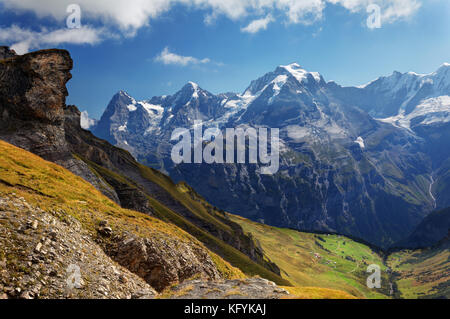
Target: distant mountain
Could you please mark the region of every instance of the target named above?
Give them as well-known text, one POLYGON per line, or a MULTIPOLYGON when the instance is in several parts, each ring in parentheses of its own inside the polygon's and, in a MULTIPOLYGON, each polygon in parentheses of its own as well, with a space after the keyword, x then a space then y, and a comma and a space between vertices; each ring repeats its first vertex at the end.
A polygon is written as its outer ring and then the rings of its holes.
POLYGON ((425 125, 440 122, 450 122, 450 98, 448 95, 450 91, 450 64, 444 63, 437 71, 430 74, 419 74, 412 72, 405 73, 395 72, 391 75, 386 77, 381 77, 365 85, 358 87, 341 87, 336 85, 336 93, 340 98, 348 103, 356 104, 372 116, 400 127, 411 128, 421 124, 425 125))
POLYGON ((326 82, 319 73, 305 71, 297 62, 289 65, 281 66, 252 82, 242 94, 212 94, 191 82, 173 95, 153 98, 139 102, 122 91, 114 96, 93 132, 98 136, 127 149, 141 162, 168 173, 177 181, 186 181, 208 200, 218 207, 254 220, 277 226, 306 230, 333 231, 361 238, 384 247, 406 237, 428 213, 450 201, 448 188, 450 179, 445 173, 450 153, 446 146, 450 132, 449 65, 445 64, 435 72, 429 75, 395 73, 388 77, 382 77, 362 87, 343 87, 333 82, 326 82), (259 165, 241 164, 182 164, 175 166, 170 157, 172 132, 176 127, 192 128, 194 120, 202 120, 205 127, 268 127, 279 128, 282 147, 279 172, 273 176, 260 174, 259 165))

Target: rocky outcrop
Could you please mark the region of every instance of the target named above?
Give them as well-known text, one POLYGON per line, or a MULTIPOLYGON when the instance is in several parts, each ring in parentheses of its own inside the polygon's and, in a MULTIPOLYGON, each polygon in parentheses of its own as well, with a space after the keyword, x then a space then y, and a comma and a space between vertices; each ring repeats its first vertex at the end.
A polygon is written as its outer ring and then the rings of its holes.
POLYGON ((64 128, 65 116, 65 101, 67 94, 66 83, 71 77, 70 71, 73 66, 73 62, 68 52, 64 50, 47 50, 39 51, 20 56, 13 55, 13 52, 4 47, 0 52, 0 138, 12 144, 30 151, 45 159, 56 163, 83 177, 110 198, 118 202, 117 195, 114 190, 95 175, 84 162, 74 157, 69 146, 66 141, 64 128))
POLYGON ((35 52, 21 56, 14 56, 3 60, 1 64, 1 70, 2 80, 0 90, 4 109, 13 117, 26 121, 32 119, 39 122, 56 124, 62 122, 64 117, 64 112, 61 106, 65 104, 65 99, 68 94, 66 87, 66 83, 71 77, 70 71, 73 66, 73 62, 68 52, 64 50, 45 50, 35 52))
POLYGON ((157 237, 153 238, 140 238, 131 234, 127 233, 115 240, 113 245, 109 250, 110 254, 114 260, 142 278, 158 291, 161 291, 172 284, 180 282, 193 277, 199 274, 205 280, 219 280, 221 277, 209 255, 203 248, 186 243, 176 242, 168 238, 157 237))

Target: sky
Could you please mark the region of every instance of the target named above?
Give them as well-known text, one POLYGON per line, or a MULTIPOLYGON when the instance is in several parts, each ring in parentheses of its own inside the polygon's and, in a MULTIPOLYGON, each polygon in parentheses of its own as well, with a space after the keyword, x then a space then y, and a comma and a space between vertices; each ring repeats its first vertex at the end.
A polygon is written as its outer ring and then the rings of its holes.
POLYGON ((406 72, 431 73, 445 62, 450 62, 450 1, 445 0, 180 0, 68 0, 0 0, 0 45, 9 45, 21 54, 35 50, 55 47, 69 50, 74 61, 73 77, 68 84, 69 94, 67 102, 87 111, 91 117, 99 118, 114 94, 123 89, 138 100, 174 93, 190 80, 212 93, 243 92, 252 81, 281 65, 297 62, 308 71, 318 71, 327 81, 333 80, 342 85, 361 85, 383 75, 388 75, 395 71, 406 72))

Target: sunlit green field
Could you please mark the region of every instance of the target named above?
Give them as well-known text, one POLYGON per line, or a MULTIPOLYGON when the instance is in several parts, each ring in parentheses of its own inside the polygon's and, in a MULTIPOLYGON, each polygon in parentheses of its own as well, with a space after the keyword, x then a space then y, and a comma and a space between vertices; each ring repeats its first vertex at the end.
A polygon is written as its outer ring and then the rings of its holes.
POLYGON ((245 232, 251 233, 260 244, 267 256, 279 266, 282 271, 281 275, 296 286, 303 287, 318 287, 342 290, 360 298, 389 298, 390 289, 389 280, 382 257, 367 246, 342 236, 334 235, 320 235, 300 232, 288 229, 277 228, 253 222, 237 216, 230 217, 242 226, 245 232), (382 274, 382 287, 378 289, 369 289, 366 284, 367 277, 371 274, 366 272, 370 264, 376 264, 380 266, 382 274))

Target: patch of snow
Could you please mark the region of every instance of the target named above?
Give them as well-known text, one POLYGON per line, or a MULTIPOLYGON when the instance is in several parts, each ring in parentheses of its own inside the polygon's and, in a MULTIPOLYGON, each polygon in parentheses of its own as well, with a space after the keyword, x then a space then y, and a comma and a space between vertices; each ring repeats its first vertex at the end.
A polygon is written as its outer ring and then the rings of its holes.
POLYGON ((272 103, 274 98, 280 94, 281 89, 287 81, 288 77, 287 75, 280 75, 276 77, 271 83, 273 83, 273 89, 274 93, 272 97, 268 101, 270 105, 272 103))
POLYGON ((161 105, 155 105, 150 103, 144 102, 139 102, 139 103, 147 112, 151 117, 160 116, 162 116, 164 109, 161 105))
POLYGON ((128 110, 131 112, 133 112, 137 110, 137 108, 135 104, 131 104, 127 106, 128 110))
POLYGON ((364 149, 365 147, 364 141, 362 137, 360 135, 354 142, 360 146, 360 148, 364 149))
POLYGON ((287 131, 287 134, 290 139, 297 141, 299 141, 308 136, 309 136, 310 133, 308 128, 296 125, 291 125, 286 127, 287 131))
POLYGON ((434 98, 430 98, 423 101, 410 113, 406 116, 404 111, 395 116, 378 120, 383 121, 381 122, 389 123, 395 126, 410 129, 411 121, 415 118, 420 117, 424 117, 419 124, 428 125, 434 123, 441 122, 443 123, 450 122, 450 96, 446 95, 434 98))
POLYGON ((187 82, 193 87, 194 91, 192 97, 195 99, 199 98, 199 87, 197 83, 191 82, 187 82))
POLYGON ((118 131, 121 132, 125 132, 127 129, 127 121, 124 125, 120 126, 119 125, 118 131))

